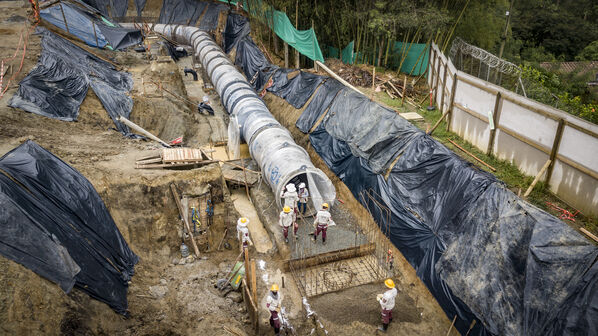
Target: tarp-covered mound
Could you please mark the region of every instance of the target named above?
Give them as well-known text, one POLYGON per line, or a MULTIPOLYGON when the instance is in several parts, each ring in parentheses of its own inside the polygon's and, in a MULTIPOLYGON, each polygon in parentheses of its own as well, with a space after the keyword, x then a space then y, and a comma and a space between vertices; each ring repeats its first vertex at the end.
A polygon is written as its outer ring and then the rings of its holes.
POLYGON ((95 47, 103 48, 107 46, 113 49, 121 49, 141 43, 143 38, 140 30, 136 29, 123 28, 109 21, 99 19, 92 12, 74 4, 62 1, 60 4, 49 7, 40 11, 40 15, 42 19, 63 30, 79 38, 89 45, 95 47))
POLYGON ((128 118, 134 103, 127 93, 133 88, 133 82, 130 74, 118 71, 110 64, 100 59, 59 36, 43 29, 42 52, 37 65, 32 70, 21 82, 18 90, 9 102, 9 106, 56 119, 67 121, 73 121, 77 119, 80 106, 84 99, 90 86, 99 99, 120 132, 129 136, 129 128, 116 120, 119 115, 128 118))
MULTIPOLYGON (((465 335, 474 319, 478 321, 469 335, 598 335, 598 248, 562 221, 520 199, 492 175, 477 169, 395 113, 340 85, 330 78, 317 86, 314 96, 297 122, 297 127, 309 136, 311 145, 331 170, 344 182, 354 195, 369 211, 381 227, 390 227, 389 237, 413 267, 449 317, 457 316, 456 327, 465 335), (378 204, 389 208, 389 215, 378 204)), ((240 67, 258 90, 272 77, 273 83, 269 89, 297 108, 307 92, 313 93, 310 82, 291 84, 299 89, 289 91, 288 69, 280 69, 270 64, 248 35, 237 44, 236 65, 240 67)))
POLYGON ((126 314, 128 282, 134 274, 134 266, 139 259, 130 249, 115 224, 101 198, 88 180, 73 168, 34 142, 28 141, 0 158, 0 170, 12 178, 0 174, 0 224, 0 253, 58 284, 68 292, 74 285, 94 298, 104 302, 120 314, 126 314))
POLYGON ((178 24, 192 26, 196 26, 199 19, 199 29, 207 31, 215 30, 217 27, 218 19, 221 12, 228 10, 228 6, 220 3, 206 2, 191 0, 164 0, 162 6, 158 23, 169 24, 178 24))

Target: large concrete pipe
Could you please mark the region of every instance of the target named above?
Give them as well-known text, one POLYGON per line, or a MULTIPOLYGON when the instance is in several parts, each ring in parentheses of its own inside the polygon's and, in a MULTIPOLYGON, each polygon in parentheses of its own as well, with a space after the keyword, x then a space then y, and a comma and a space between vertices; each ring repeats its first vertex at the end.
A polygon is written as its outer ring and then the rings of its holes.
POLYGON ((195 55, 200 61, 221 98, 224 107, 231 116, 229 126, 229 141, 232 149, 238 148, 238 144, 241 136, 249 145, 250 154, 261 168, 263 177, 270 186, 275 195, 278 205, 281 205, 281 194, 288 183, 306 183, 311 197, 311 213, 320 208, 322 203, 326 202, 332 205, 336 197, 334 186, 327 176, 311 163, 308 153, 294 142, 289 131, 282 126, 272 115, 264 103, 258 96, 245 77, 237 69, 227 56, 208 34, 194 27, 174 25, 155 24, 154 30, 172 38, 182 44, 189 44, 195 49, 195 55))

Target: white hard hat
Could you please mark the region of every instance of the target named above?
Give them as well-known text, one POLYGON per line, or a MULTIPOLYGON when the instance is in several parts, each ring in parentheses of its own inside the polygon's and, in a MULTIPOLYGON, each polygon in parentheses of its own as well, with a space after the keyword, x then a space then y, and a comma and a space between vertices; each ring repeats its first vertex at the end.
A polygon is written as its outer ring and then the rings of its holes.
POLYGON ((209 97, 207 96, 203 96, 203 102, 207 103, 208 101, 209 103, 209 97))
POLYGON ((242 218, 239 218, 238 223, 237 221, 238 225, 239 225, 244 227, 245 225, 246 227, 249 222, 250 221, 246 218, 244 217, 240 217, 242 218))
POLYGON ((305 183, 300 183, 299 186, 299 188, 305 188, 305 183))
POLYGON ((286 190, 290 192, 292 192, 296 191, 295 185, 293 183, 289 183, 286 187, 286 190))

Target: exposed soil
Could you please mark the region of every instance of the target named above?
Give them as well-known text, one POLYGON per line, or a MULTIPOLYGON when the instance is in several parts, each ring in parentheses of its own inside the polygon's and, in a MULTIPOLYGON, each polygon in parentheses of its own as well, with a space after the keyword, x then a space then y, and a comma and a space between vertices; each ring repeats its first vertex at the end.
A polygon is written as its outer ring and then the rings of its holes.
MULTIPOLYGON (((0 156, 31 138, 82 173, 97 189, 125 239, 140 259, 128 293, 130 317, 126 319, 115 313, 106 305, 75 289, 67 296, 60 288, 17 263, 0 256, 0 334, 15 335, 231 335, 252 335, 248 315, 236 291, 222 297, 214 287, 215 282, 227 274, 238 254, 235 226, 239 213, 256 218, 250 232, 258 245, 250 248, 251 257, 256 259, 258 306, 260 313, 260 334, 271 334, 265 302, 271 283, 283 284, 283 306, 298 335, 322 334, 322 327, 307 319, 300 292, 291 273, 284 271, 283 261, 292 255, 277 226, 278 211, 272 193, 263 182, 251 190, 252 206, 243 189, 235 190, 231 198, 218 163, 187 171, 134 169, 134 161, 160 147, 153 142, 129 139, 113 130, 114 125, 96 96, 90 90, 81 107, 78 122, 63 122, 7 107, 8 100, 16 90, 15 86, 34 66, 40 51, 39 37, 31 34, 21 72, 15 75, 8 91, 0 100, 0 156), (199 258, 191 263, 182 261, 179 249, 183 229, 170 188, 172 182, 186 194, 200 194, 212 187, 215 212, 210 235, 201 240, 199 258), (216 250, 227 227, 229 231, 223 242, 224 248, 216 250)), ((196 82, 182 74, 183 67, 191 66, 189 57, 178 63, 150 61, 141 54, 98 51, 120 63, 133 76, 134 87, 131 93, 135 104, 130 119, 166 141, 183 135, 187 146, 207 147, 226 138, 226 115, 215 94, 203 92, 201 79, 196 82), (196 103, 207 93, 216 112, 216 117, 197 114, 196 103)), ((309 299, 330 334, 371 335, 380 318, 375 295, 383 290, 381 284, 369 284, 309 299)), ((450 323, 406 261, 397 256, 399 295, 390 334, 438 334, 447 330, 450 323)), ((268 93, 266 100, 273 114, 290 129, 299 144, 307 148, 316 165, 327 173, 337 187, 338 197, 347 203, 333 208, 333 216, 339 227, 331 230, 330 245, 316 247, 324 251, 356 237, 354 225, 368 214, 309 147, 307 139, 293 125, 300 112, 268 93)), ((1 1, 0 6, 0 58, 13 56, 27 12, 22 2, 1 1)), ((162 1, 148 0, 144 17, 158 17, 162 1)), ((308 238, 309 225, 300 228, 300 236, 308 238)), ((11 63, 15 72, 21 60, 17 58, 11 63)), ((128 15, 134 15, 133 6, 131 0, 128 15)), ((219 150, 214 154, 221 158, 226 154, 219 150)))

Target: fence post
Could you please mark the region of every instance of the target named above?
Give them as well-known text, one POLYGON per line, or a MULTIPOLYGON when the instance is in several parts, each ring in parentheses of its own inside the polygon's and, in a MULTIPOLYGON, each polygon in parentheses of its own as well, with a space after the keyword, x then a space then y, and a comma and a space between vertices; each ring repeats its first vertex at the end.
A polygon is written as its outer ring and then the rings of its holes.
POLYGON ((430 59, 431 67, 428 69, 430 69, 429 73, 430 77, 430 84, 429 82, 430 89, 432 89, 434 81, 434 77, 435 75, 434 70, 436 63, 436 52, 433 48, 432 50, 433 51, 433 55, 430 59))
POLYGON ((458 78, 457 73, 459 72, 455 72, 453 76, 453 82, 450 101, 448 109, 449 108, 447 116, 446 130, 450 132, 450 124, 451 124, 454 101, 456 95, 456 91, 458 78))
MULTIPOLYGON (((298 49, 295 48, 295 67, 296 69, 300 69, 300 55, 298 49)), ((295 25, 295 29, 298 30, 298 0, 296 0, 296 6, 295 25)))
POLYGON ((495 140, 496 130, 498 127, 499 120, 501 111, 502 111, 501 97, 501 93, 499 91, 496 96, 496 98, 492 117, 493 119, 494 128, 490 130, 489 142, 488 145, 486 154, 488 155, 492 155, 493 147, 495 140))
POLYGON ((441 61, 440 55, 438 55, 437 70, 436 68, 435 75, 436 75, 435 82, 433 90, 434 90, 433 99, 433 103, 436 103, 437 99, 436 99, 438 92, 438 85, 440 78, 439 74, 440 72, 440 66, 442 62, 441 61))
POLYGON ((441 99, 439 109, 442 112, 444 112, 444 103, 446 84, 447 71, 448 65, 448 61, 444 66, 444 70, 443 75, 441 93, 441 99))
POLYGON ((558 124, 556 131, 554 140, 549 159, 551 160, 550 164, 547 170, 545 182, 548 186, 552 174, 556 158, 560 145, 565 124, 565 122, 563 119, 559 119, 558 124))

